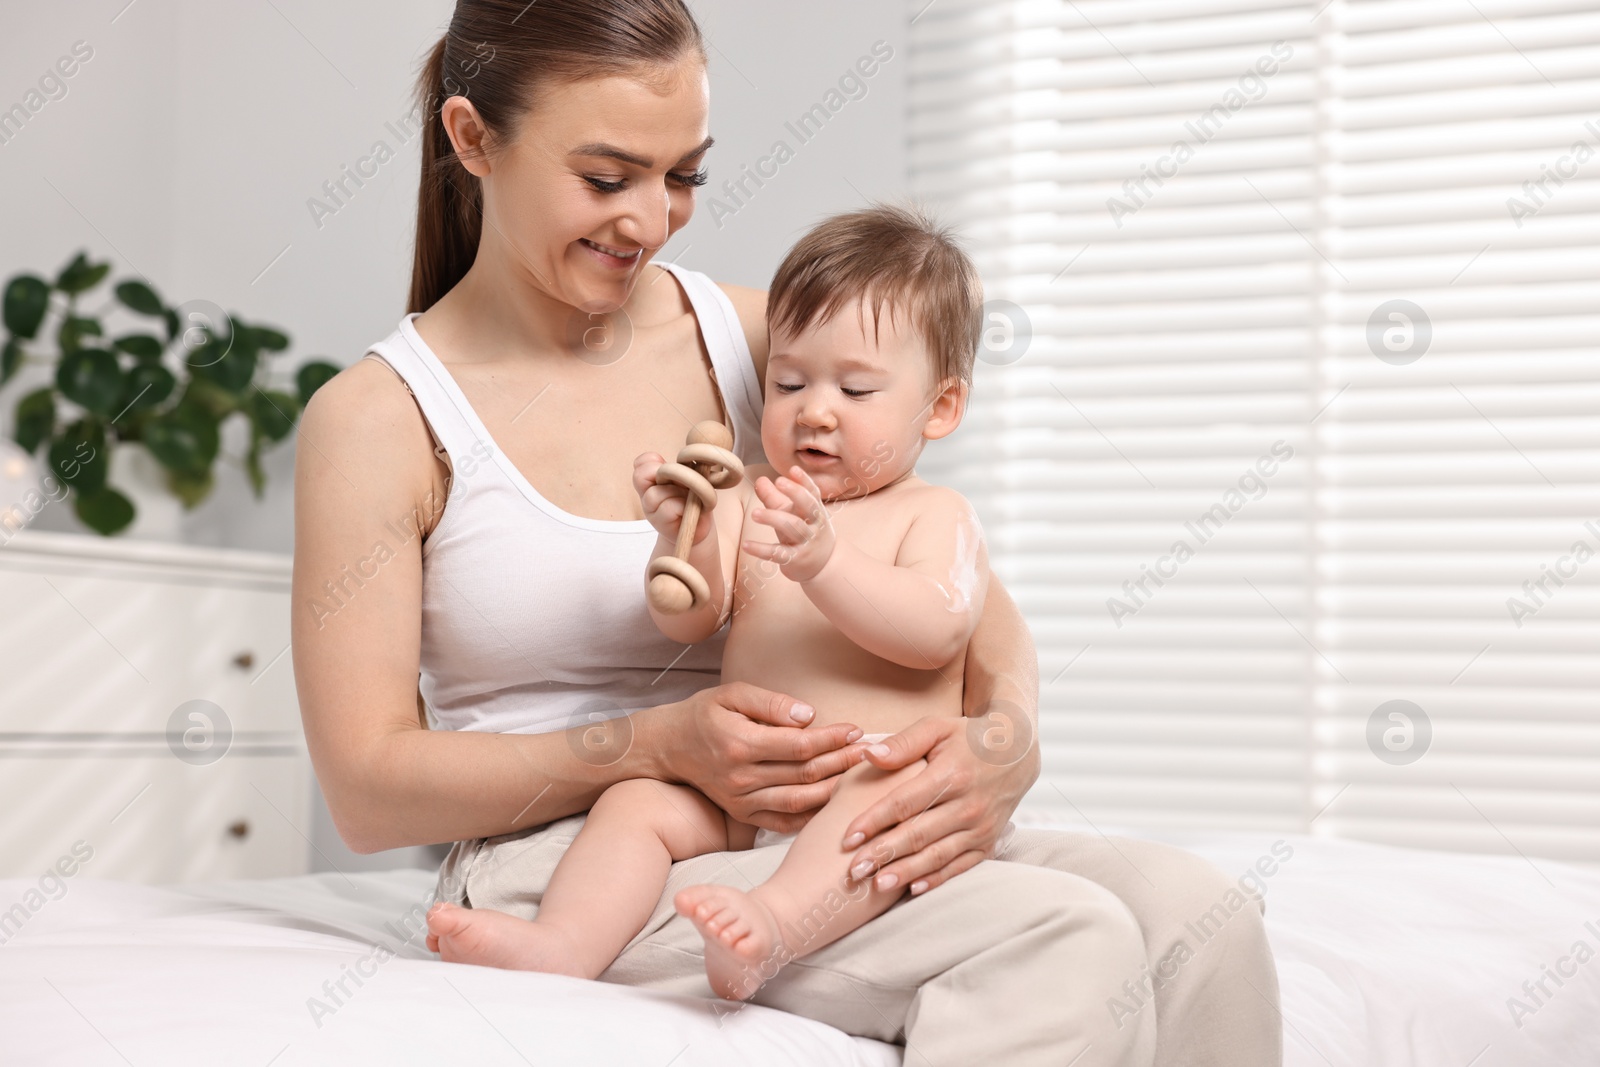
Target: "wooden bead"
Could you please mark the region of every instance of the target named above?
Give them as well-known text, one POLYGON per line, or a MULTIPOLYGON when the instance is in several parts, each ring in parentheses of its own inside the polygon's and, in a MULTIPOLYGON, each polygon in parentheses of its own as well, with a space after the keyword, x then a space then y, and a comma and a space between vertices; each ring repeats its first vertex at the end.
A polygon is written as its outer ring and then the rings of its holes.
POLYGON ((709 585, 704 576, 684 559, 673 556, 660 556, 652 560, 648 569, 648 592, 652 605, 665 614, 680 614, 706 602, 710 594, 709 585))
POLYGON ((733 445, 733 436, 730 430, 722 423, 712 420, 705 420, 694 425, 688 435, 687 444, 711 444, 722 449, 731 449, 733 445))
POLYGON ((648 593, 651 604, 661 613, 671 615, 682 614, 690 610, 693 605, 694 596, 688 585, 670 573, 659 573, 649 581, 648 593))

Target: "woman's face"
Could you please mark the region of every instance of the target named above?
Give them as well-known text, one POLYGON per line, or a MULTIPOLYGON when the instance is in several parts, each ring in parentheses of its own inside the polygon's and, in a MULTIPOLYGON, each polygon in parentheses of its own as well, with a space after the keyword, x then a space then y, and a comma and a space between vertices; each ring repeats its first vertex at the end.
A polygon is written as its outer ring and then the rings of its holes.
POLYGON ((708 86, 704 65, 696 56, 672 66, 631 74, 558 82, 542 87, 504 151, 483 169, 486 228, 484 237, 510 244, 506 266, 527 271, 530 283, 561 302, 591 313, 610 312, 625 303, 644 267, 693 214, 695 188, 704 183, 703 160, 708 147, 708 86))

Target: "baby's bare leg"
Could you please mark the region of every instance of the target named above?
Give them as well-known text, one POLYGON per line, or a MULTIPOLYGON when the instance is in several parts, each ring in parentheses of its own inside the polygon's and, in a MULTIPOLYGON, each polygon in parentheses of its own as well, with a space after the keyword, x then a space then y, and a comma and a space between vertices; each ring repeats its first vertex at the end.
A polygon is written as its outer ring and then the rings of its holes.
POLYGON ((619 782, 602 793, 558 865, 532 922, 487 909, 468 909, 441 902, 428 913, 428 946, 449 961, 597 978, 643 926, 658 901, 672 862, 727 848, 727 823, 723 812, 696 790, 646 779, 619 782))
MULTIPOLYGON (((747 1000, 787 962, 819 950, 886 911, 904 893, 904 886, 881 892, 869 881, 852 880, 847 865, 853 851, 840 847, 848 824, 862 811, 925 767, 924 760, 895 771, 883 771, 863 762, 847 771, 832 799, 802 829, 770 880, 746 893, 724 885, 697 885, 681 891, 673 901, 678 912, 695 923, 705 941, 708 979, 714 991, 728 999, 747 1000)), ((879 857, 879 868, 894 858, 879 857)))

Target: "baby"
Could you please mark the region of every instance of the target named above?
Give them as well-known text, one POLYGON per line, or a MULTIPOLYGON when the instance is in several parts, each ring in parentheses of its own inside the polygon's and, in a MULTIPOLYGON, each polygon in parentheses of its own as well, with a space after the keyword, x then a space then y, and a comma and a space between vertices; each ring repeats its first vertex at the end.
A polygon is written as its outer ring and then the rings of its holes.
MULTIPOLYGON (((913 471, 924 442, 951 434, 963 416, 980 329, 981 286, 972 264, 946 233, 916 212, 881 206, 828 219, 802 238, 781 264, 768 296, 771 340, 761 441, 771 466, 752 466, 698 523, 689 559, 711 587, 709 601, 681 615, 650 614, 665 636, 687 644, 705 640, 731 617, 721 681, 744 681, 795 697, 815 708, 814 725, 848 721, 868 730, 862 748, 930 715, 961 716, 965 648, 981 614, 989 576, 981 528, 967 500, 950 489, 924 483, 913 471)), ((727 999, 747 999, 784 964, 828 945, 891 907, 908 887, 879 884, 849 869, 843 834, 853 818, 926 766, 919 761, 894 772, 859 763, 843 774, 834 795, 797 835, 780 836, 734 820, 694 788, 652 780, 622 781, 602 793, 556 869, 534 920, 440 903, 429 915, 429 947, 448 959, 597 978, 645 924, 664 886, 672 862, 715 851, 748 849, 793 840, 772 878, 747 892, 716 883, 689 887, 673 903, 701 932, 711 989, 727 999)), ((654 556, 672 554, 687 491, 654 481, 663 456, 639 456, 633 476, 646 517, 660 534, 654 556)))

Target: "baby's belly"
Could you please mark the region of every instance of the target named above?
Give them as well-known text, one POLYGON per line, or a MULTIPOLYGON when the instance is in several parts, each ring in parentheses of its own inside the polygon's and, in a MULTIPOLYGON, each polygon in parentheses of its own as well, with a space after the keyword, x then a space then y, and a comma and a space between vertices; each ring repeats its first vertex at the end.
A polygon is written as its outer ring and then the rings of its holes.
POLYGON ((724 649, 722 682, 742 681, 804 701, 817 709, 816 725, 847 721, 869 732, 897 732, 918 719, 932 715, 958 716, 962 713, 963 656, 937 670, 913 670, 872 655, 848 639, 821 615, 801 592, 802 603, 769 603, 743 611, 736 617, 724 649))

